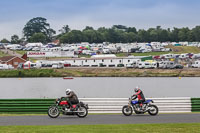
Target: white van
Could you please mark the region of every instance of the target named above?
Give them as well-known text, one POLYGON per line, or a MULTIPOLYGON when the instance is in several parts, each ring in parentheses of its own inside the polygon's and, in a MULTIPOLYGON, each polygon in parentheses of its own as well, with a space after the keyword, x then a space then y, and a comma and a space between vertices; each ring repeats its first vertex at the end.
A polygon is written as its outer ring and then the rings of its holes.
POLYGON ((193 65, 192 63, 192 67, 195 68, 200 68, 200 61, 195 61, 193 65))

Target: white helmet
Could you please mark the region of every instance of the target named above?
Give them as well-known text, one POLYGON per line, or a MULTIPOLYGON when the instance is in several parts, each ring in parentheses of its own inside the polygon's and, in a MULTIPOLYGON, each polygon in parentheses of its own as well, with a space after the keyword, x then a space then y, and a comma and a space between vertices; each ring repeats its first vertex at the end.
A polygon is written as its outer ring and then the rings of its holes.
POLYGON ((136 86, 134 90, 136 91, 134 92, 138 92, 139 90, 139 86, 136 86))
POLYGON ((71 89, 66 89, 66 95, 70 95, 69 94, 71 91, 71 89))

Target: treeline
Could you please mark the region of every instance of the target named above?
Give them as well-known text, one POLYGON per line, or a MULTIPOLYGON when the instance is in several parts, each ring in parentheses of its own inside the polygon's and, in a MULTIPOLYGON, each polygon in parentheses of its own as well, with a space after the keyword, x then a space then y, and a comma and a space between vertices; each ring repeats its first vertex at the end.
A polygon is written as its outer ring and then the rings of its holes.
POLYGON ((82 42, 99 43, 104 42, 119 43, 144 42, 168 42, 166 41, 175 42, 185 41, 192 42, 199 42, 200 40, 200 26, 196 26, 196 27, 192 29, 187 28, 173 28, 172 30, 168 28, 169 29, 162 29, 159 25, 155 28, 149 28, 148 30, 140 29, 138 30, 134 27, 128 27, 121 25, 114 25, 110 28, 101 27, 96 30, 91 27, 87 26, 86 27, 86 28, 81 31, 79 30, 72 30, 66 33, 62 34, 61 34, 57 37, 60 39, 61 43, 73 43, 82 42))
MULTIPOLYGON (((182 28, 164 29, 160 27, 162 26, 158 26, 155 28, 150 28, 146 30, 144 29, 137 29, 134 27, 129 27, 122 25, 113 25, 113 26, 109 28, 101 27, 97 29, 92 28, 94 27, 87 26, 82 30, 71 30, 69 26, 65 25, 59 30, 59 34, 55 35, 56 31, 51 28, 49 23, 47 23, 47 19, 41 17, 37 17, 32 19, 27 22, 23 29, 23 33, 24 37, 20 39, 17 35, 13 35, 11 38, 11 43, 35 42, 40 42, 45 43, 50 42, 54 40, 59 39, 61 44, 62 43, 78 43, 82 42, 97 43, 107 42, 116 43, 120 43, 143 42, 168 42, 166 41, 175 42, 185 41, 192 42, 200 42, 200 26, 196 26, 195 28, 190 29, 187 27, 182 28)), ((0 42, 5 43, 10 42, 6 39, 4 39, 0 42)))

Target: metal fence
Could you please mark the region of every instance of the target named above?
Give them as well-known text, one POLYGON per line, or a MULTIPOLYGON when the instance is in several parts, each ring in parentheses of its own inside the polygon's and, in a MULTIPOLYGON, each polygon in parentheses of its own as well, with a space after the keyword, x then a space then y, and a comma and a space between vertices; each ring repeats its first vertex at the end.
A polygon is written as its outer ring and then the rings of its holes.
MULTIPOLYGON (((90 109, 89 110, 90 113, 121 113, 121 112, 123 105, 127 105, 128 103, 128 98, 83 98, 82 101, 88 103, 90 109)), ((153 104, 157 105, 159 109, 159 112, 164 113, 182 112, 191 112, 191 102, 190 97, 184 97, 180 98, 148 98, 146 99, 151 99, 155 102, 153 104)))
MULTIPOLYGON (((11 112, 18 113, 46 113, 49 106, 53 104, 55 99, 0 99, 0 112, 3 113, 11 112)), ((200 111, 200 98, 194 100, 189 97, 173 97, 171 98, 148 98, 146 99, 151 99, 155 102, 153 103, 158 106, 159 110, 160 113, 187 112, 196 111, 200 111), (193 108, 191 103, 193 102, 194 106, 193 108)), ((80 102, 81 100, 89 105, 89 113, 121 113, 121 112, 123 105, 127 105, 128 101, 128 98, 80 98, 80 102)))

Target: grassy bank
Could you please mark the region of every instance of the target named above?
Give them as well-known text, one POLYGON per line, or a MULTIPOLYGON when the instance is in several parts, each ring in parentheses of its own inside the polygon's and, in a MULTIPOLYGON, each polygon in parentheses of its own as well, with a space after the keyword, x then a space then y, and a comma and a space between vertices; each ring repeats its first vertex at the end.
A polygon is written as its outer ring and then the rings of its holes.
POLYGON ((36 133, 34 132, 41 133, 62 133, 66 132, 75 133, 120 133, 135 132, 144 133, 148 132, 155 133, 198 133, 200 130, 200 123, 194 123, 188 124, 190 123, 186 124, 131 124, 111 125, 73 125, 53 126, 0 126, 0 130, 2 133, 5 132, 9 133, 10 132, 14 133, 21 132, 36 133))
POLYGON ((179 69, 175 70, 159 69, 136 69, 116 68, 67 68, 65 69, 40 69, 20 70, 1 70, 0 73, 0 77, 4 78, 5 77, 200 77, 200 69, 179 69))
POLYGON ((52 69, 31 69, 29 70, 4 70, 0 71, 0 77, 58 77, 62 75, 60 74, 57 72, 56 72, 52 69))
POLYGON ((10 56, 9 55, 1 51, 0 52, 0 57, 6 56, 10 56))
MULTIPOLYGON (((188 53, 192 53, 197 54, 195 53, 200 53, 200 48, 191 46, 176 46, 170 45, 168 46, 167 47, 167 48, 171 48, 172 50, 173 51, 165 52, 156 52, 140 53, 129 53, 129 55, 138 56, 148 56, 153 55, 151 56, 156 56, 164 54, 172 53, 177 54, 188 53)), ((127 53, 120 53, 116 54, 116 56, 121 57, 127 56, 127 53)))

